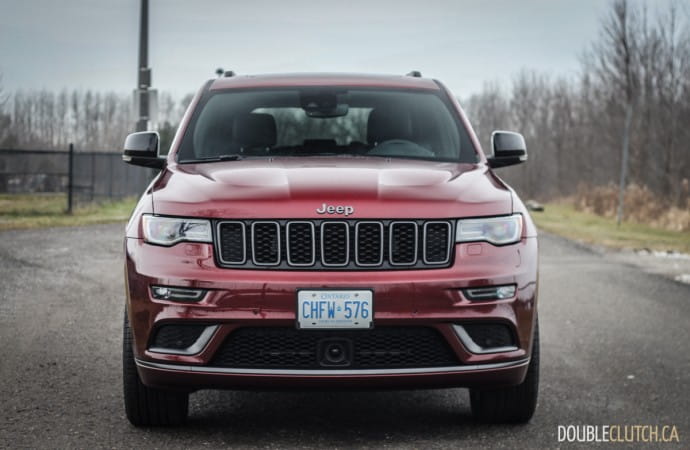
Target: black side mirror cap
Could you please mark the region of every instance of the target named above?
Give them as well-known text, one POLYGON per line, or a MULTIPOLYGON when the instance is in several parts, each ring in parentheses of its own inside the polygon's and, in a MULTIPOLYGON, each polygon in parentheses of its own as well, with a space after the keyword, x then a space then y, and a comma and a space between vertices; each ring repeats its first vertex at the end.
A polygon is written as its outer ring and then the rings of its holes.
POLYGON ((161 169, 165 167, 166 159, 159 156, 160 138, 158 132, 152 131, 147 131, 129 134, 125 141, 122 159, 129 164, 152 168, 161 169))
POLYGON ((488 159, 489 167, 496 168, 519 164, 527 160, 527 152, 524 137, 518 133, 506 131, 494 131, 491 136, 492 155, 488 159))

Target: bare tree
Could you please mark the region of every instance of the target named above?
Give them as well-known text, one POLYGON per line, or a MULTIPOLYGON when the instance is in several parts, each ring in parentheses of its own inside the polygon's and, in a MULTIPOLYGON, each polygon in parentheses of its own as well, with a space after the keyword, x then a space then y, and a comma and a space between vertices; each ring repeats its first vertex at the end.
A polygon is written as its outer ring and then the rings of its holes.
POLYGON ((3 76, 1 72, 0 74, 0 111, 3 111, 5 106, 7 103, 9 99, 9 94, 5 93, 4 94, 3 83, 3 76))
POLYGON ((2 82, 3 77, 0 72, 0 147, 4 147, 12 144, 14 140, 12 133, 12 123, 11 116, 4 111, 9 101, 9 94, 4 93, 2 82))
POLYGON ((612 5, 612 11, 602 24, 602 33, 601 40, 594 44, 593 53, 595 59, 594 70, 595 74, 603 84, 609 84, 614 88, 611 94, 616 98, 621 98, 624 114, 624 119, 621 136, 622 140, 621 165, 619 183, 619 195, 617 215, 617 224, 621 223, 624 212, 625 190, 627 182, 630 148, 630 139, 634 107, 639 93, 639 60, 638 25, 636 16, 630 7, 628 0, 615 0, 612 5))
POLYGON ((689 204, 690 152, 686 144, 690 139, 690 93, 690 17, 680 14, 674 5, 665 11, 648 14, 644 4, 618 0, 612 3, 610 12, 602 22, 600 35, 581 59, 581 72, 577 78, 555 79, 526 70, 518 73, 507 93, 490 83, 464 102, 468 115, 484 144, 492 129, 511 128, 524 134, 530 153, 530 164, 503 169, 500 174, 524 195, 547 199, 556 195, 574 194, 579 184, 593 185, 618 184, 618 197, 615 214, 620 221, 625 215, 625 188, 628 184, 645 185, 657 195, 657 202, 685 207, 689 204))

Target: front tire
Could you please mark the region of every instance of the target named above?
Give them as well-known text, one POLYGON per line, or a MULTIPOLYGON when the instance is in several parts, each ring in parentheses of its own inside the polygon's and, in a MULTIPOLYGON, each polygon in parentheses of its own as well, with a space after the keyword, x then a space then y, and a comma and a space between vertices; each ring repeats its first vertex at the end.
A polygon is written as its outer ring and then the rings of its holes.
POLYGON ((538 394, 539 376, 539 330, 538 321, 535 323, 534 338, 531 358, 525 379, 521 384, 508 388, 488 390, 470 389, 470 397, 472 413, 477 420, 488 423, 527 423, 533 415, 536 408, 538 394))
POLYGON ((123 378, 125 411, 128 419, 134 426, 161 426, 180 425, 187 420, 189 393, 172 391, 147 387, 142 383, 137 371, 133 350, 133 338, 126 313, 125 312, 123 331, 123 378))

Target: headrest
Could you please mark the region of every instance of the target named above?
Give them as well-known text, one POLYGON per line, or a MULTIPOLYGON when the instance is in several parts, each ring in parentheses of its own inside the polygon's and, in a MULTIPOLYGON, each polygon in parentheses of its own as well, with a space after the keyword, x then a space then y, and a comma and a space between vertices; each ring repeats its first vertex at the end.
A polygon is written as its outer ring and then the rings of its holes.
POLYGON ((235 118, 233 126, 233 135, 235 142, 244 148, 255 148, 259 147, 264 148, 276 145, 276 125, 274 117, 270 114, 258 113, 242 114, 235 118))
POLYGON ((392 139, 410 139, 411 131, 409 116, 406 112, 390 107, 373 109, 370 113, 367 125, 367 142, 370 144, 380 143, 392 139))

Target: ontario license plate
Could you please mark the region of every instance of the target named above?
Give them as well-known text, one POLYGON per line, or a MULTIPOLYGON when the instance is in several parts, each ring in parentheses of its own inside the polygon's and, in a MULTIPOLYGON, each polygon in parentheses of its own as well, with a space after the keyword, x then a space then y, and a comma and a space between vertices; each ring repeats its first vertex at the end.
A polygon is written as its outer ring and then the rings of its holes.
POLYGON ((298 294, 297 311, 297 328, 371 328, 373 321, 373 296, 371 290, 299 290, 298 294))

